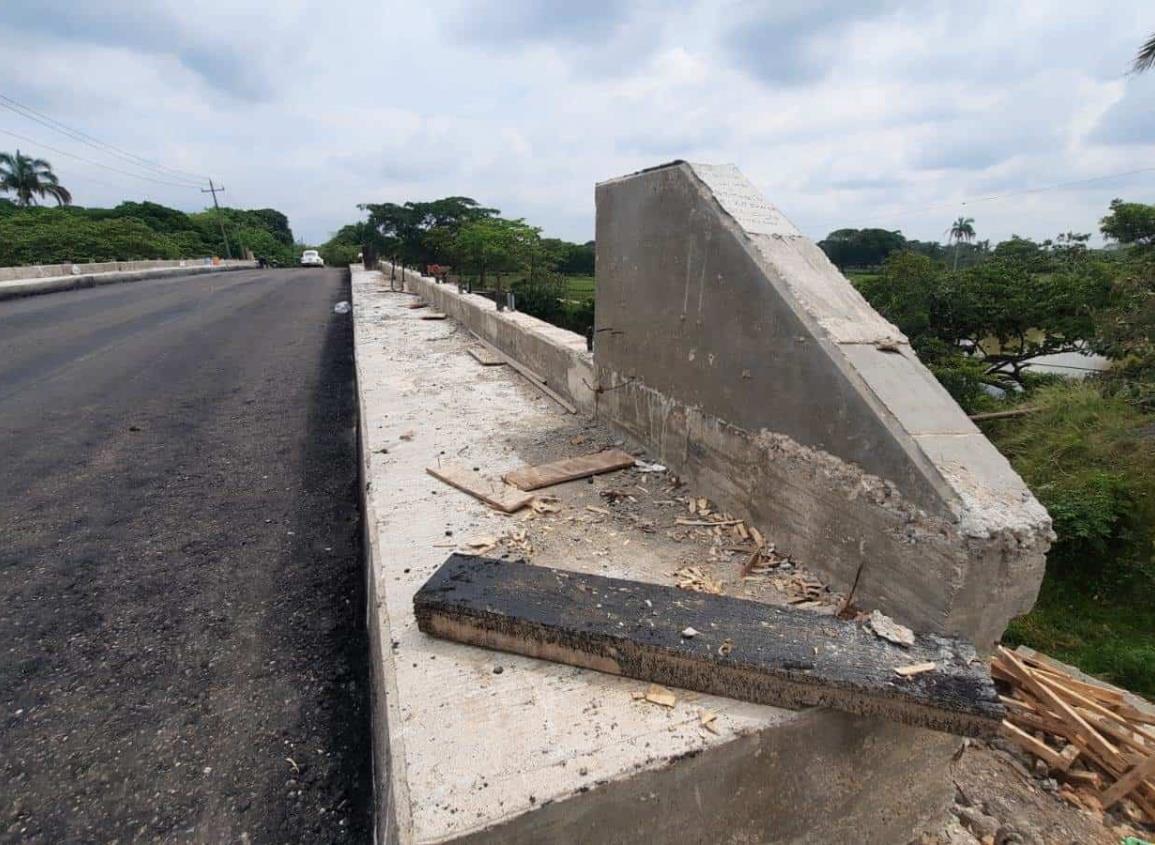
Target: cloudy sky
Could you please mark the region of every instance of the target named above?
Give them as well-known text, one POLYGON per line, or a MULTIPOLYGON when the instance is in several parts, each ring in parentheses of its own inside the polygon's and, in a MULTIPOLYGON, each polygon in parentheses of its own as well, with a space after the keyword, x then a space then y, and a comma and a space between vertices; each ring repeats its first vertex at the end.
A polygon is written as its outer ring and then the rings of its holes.
MULTIPOLYGON (((959 212, 975 217, 979 237, 1048 236, 1066 230, 1093 231, 1112 196, 1155 203, 1155 170, 1033 193, 1020 192, 1155 167, 1155 73, 1128 75, 1129 60, 1155 26, 1151 0, 974 2, 967 4, 914 0, 731 2, 716 0, 437 0, 407 3, 365 0, 2 0, 0 4, 0 94, 135 155, 225 183, 228 204, 285 210, 298 236, 315 243, 357 216, 356 203, 468 195, 541 226, 549 234, 583 241, 593 236, 595 182, 675 158, 738 164, 770 200, 813 237, 843 226, 899 227, 910 237, 936 239, 959 212)), ((144 173, 127 161, 0 108, 0 149, 20 148, 51 160, 79 203, 97 205, 146 198, 192 211, 207 199, 190 187, 149 181, 66 156, 66 152, 131 173, 144 173)))

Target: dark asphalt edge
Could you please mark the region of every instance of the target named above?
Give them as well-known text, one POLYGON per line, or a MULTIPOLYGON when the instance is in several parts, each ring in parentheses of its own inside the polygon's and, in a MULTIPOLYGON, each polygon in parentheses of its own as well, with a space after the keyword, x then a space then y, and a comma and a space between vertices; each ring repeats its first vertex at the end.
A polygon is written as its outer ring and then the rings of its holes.
MULTIPOLYGON (((369 783, 364 785, 364 778, 357 777, 354 802, 363 816, 350 826, 350 833, 360 828, 372 833, 372 841, 376 842, 376 802, 377 796, 374 760, 374 734, 373 653, 369 611, 372 594, 365 573, 370 572, 368 550, 365 544, 368 532, 364 496, 365 491, 360 399, 356 354, 355 330, 351 314, 335 315, 331 308, 340 301, 352 301, 351 271, 346 267, 342 271, 343 280, 338 293, 329 304, 329 316, 332 321, 323 345, 322 361, 328 361, 335 347, 340 347, 347 331, 352 423, 350 434, 355 470, 350 483, 356 487, 351 497, 356 503, 356 515, 360 524, 358 532, 358 565, 361 569, 351 581, 363 595, 350 595, 350 605, 358 613, 353 625, 361 633, 359 654, 348 654, 350 669, 357 678, 358 707, 369 738, 354 775, 369 774, 369 783), (343 320, 349 320, 347 329, 342 327, 343 320)), ((320 398, 311 401, 310 419, 318 413, 320 398)), ((324 384, 320 382, 314 390, 314 398, 324 390, 324 384)), ((306 457, 305 466, 311 465, 306 457)), ((315 430, 311 423, 308 430, 315 430)))
POLYGON ((65 291, 161 278, 256 269, 255 261, 251 266, 200 266, 169 268, 159 268, 154 270, 118 271, 107 273, 79 275, 65 278, 20 280, 24 285, 6 283, 0 284, 0 301, 29 297, 65 291))

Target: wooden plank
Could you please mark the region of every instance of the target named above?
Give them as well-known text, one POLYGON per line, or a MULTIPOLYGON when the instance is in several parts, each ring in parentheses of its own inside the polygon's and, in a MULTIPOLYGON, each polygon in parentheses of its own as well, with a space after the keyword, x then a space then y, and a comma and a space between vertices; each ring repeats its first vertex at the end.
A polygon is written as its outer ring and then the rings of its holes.
POLYGON ((512 513, 530 504, 534 496, 511 487, 501 481, 473 471, 463 466, 444 463, 441 467, 426 467, 427 473, 505 513, 512 513))
POLYGON ((1097 714, 1105 719, 1113 721, 1149 741, 1155 742, 1155 734, 1147 728, 1137 724, 1131 724, 1112 710, 1072 689, 1065 687, 1058 681, 1046 675, 1038 676, 1039 681, 1058 693, 1070 699, 1073 706, 1084 708, 1097 714))
POLYGON ((1125 701, 1125 694, 1122 690, 1114 689, 1101 685, 1086 682, 1073 677, 1058 664, 1046 655, 1020 646, 1015 652, 1016 656, 1025 664, 1031 667, 1037 673, 1041 673, 1054 678, 1067 688, 1077 691, 1086 696, 1102 702, 1110 706, 1121 704, 1125 701))
POLYGON ((500 366, 506 363, 504 358, 485 347, 470 347, 468 351, 472 357, 484 366, 500 366))
POLYGON ((420 315, 420 320, 443 320, 447 319, 447 315, 443 313, 430 311, 420 315))
POLYGON ((1010 721, 1003 721, 1001 728, 1002 735, 1044 762, 1052 770, 1066 769, 1069 765, 1063 759, 1059 753, 1038 739, 1022 730, 1010 721))
POLYGON ((688 592, 672 587, 456 554, 447 560, 414 597, 414 609, 421 632, 487 648, 518 653, 660 684, 783 707, 823 706, 963 735, 984 736, 997 732, 1004 713, 986 666, 967 642, 931 635, 918 635, 914 645, 905 649, 880 638, 862 624, 794 609, 726 596, 688 592), (937 670, 903 679, 894 670, 912 662, 933 662, 937 670), (699 632, 692 637, 682 636, 687 627, 699 632))
POLYGON ((633 466, 635 462, 635 457, 617 449, 612 449, 574 458, 569 458, 538 466, 525 467, 506 473, 503 477, 505 481, 523 490, 533 490, 633 466))
POLYGON ((1129 770, 1100 796, 1103 806, 1109 808, 1133 791, 1148 777, 1155 777, 1155 754, 1152 754, 1129 770))
POLYGON ((1004 660, 1004 668, 1014 674, 1022 685, 1039 699, 1041 703, 1054 710, 1056 715, 1072 724, 1069 739, 1085 751, 1090 748, 1118 767, 1121 760, 1118 749, 1109 742, 1088 723, 1065 701, 1045 683, 1045 678, 1036 677, 1011 651, 1000 645, 998 652, 1004 660))

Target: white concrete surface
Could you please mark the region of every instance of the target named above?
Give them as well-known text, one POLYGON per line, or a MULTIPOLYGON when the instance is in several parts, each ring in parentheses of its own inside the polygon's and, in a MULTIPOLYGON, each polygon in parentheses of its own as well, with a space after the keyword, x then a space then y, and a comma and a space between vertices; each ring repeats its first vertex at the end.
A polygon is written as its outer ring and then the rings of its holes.
MULTIPOLYGON (((378 767, 378 841, 406 843, 468 842, 640 842, 656 835, 666 842, 808 842, 866 827, 879 831, 907 827, 912 814, 935 812, 942 789, 925 762, 947 759, 940 736, 819 711, 794 712, 681 691, 672 710, 633 697, 648 685, 581 669, 438 640, 418 632, 411 603, 414 594, 454 548, 478 538, 525 530, 535 563, 671 584, 675 543, 661 532, 597 533, 585 521, 504 516, 429 476, 424 469, 440 460, 458 462, 495 476, 560 443, 576 455, 594 446, 574 434, 574 426, 595 424, 565 413, 508 367, 481 367, 466 351, 475 340, 454 321, 424 321, 407 294, 389 292, 380 274, 354 267, 352 279, 370 592, 369 620, 375 662, 375 757, 378 767), (701 726, 702 709, 717 713, 716 735, 701 726)), ((580 514, 598 499, 594 484, 576 482, 549 490, 580 514)))

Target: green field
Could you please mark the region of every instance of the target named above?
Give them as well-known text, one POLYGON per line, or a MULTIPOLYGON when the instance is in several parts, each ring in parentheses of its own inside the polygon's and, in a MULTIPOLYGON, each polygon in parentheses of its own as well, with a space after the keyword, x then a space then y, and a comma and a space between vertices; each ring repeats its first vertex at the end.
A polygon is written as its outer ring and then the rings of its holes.
POLYGON ((570 298, 577 299, 594 299, 595 277, 591 276, 567 276, 565 278, 570 298))

